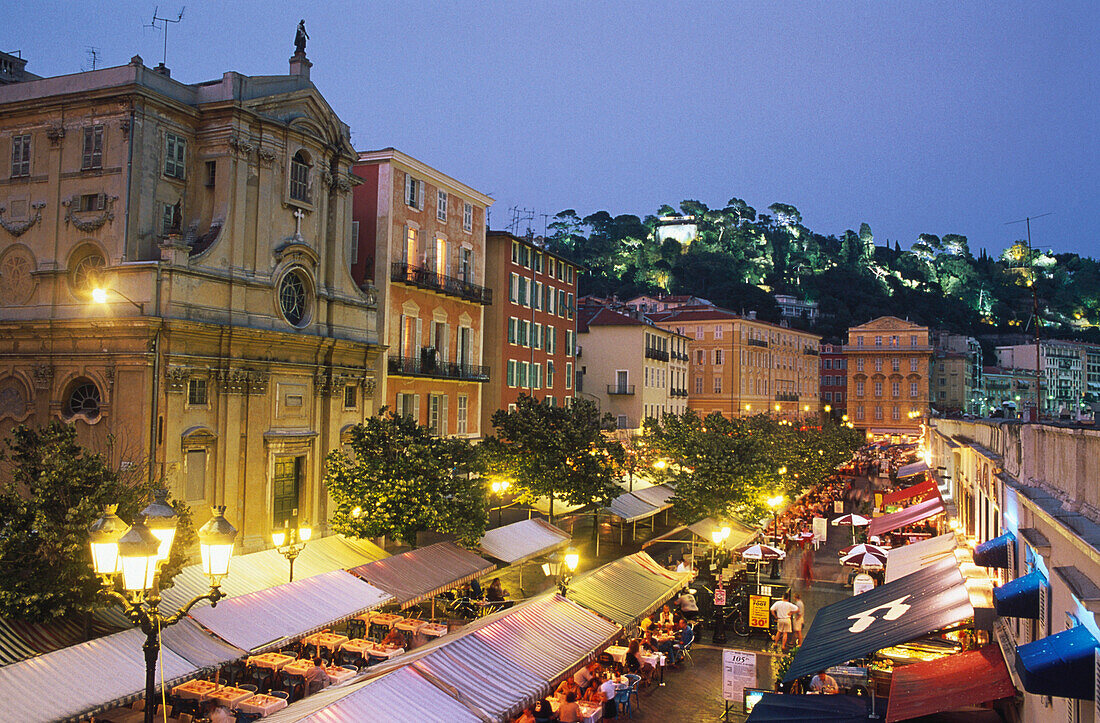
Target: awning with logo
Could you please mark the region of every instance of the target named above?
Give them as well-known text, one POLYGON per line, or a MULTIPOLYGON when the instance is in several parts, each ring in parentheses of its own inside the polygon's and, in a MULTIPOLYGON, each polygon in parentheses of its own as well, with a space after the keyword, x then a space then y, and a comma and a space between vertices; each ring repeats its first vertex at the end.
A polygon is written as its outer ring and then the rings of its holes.
POLYGON ((959 653, 930 661, 918 662, 894 668, 892 677, 886 722, 904 721, 932 714, 962 709, 1013 696, 1016 691, 999 646, 992 643, 977 650, 959 653))
POLYGON ((1015 543, 1015 537, 1012 532, 1007 532, 999 536, 978 545, 974 551, 974 564, 981 566, 1007 569, 1011 567, 1011 560, 1015 558, 1012 554, 1015 543))
POLYGON ((934 498, 913 505, 897 512, 892 513, 873 518, 869 524, 869 536, 881 535, 911 524, 924 520, 944 512, 944 507, 942 499, 938 495, 934 498))
POLYGON ((912 498, 918 502, 926 500, 939 494, 938 488, 934 480, 929 477, 909 487, 893 491, 882 496, 882 505, 893 505, 912 498))
POLYGON ((1049 586, 1045 577, 1041 571, 1037 570, 993 589, 994 606, 999 616, 1035 619, 1040 618, 1040 604, 1041 588, 1049 586))
POLYGON ((827 606, 818 611, 784 679, 788 682, 831 666, 867 656, 880 649, 913 641, 929 633, 963 621, 974 615, 974 609, 956 561, 952 556, 908 575, 863 593, 827 606))
POLYGON ((1026 691, 1033 694, 1088 700, 1094 699, 1094 654, 1100 644, 1088 629, 1081 624, 1070 629, 1018 647, 1016 651, 1015 669, 1019 676, 1026 691))

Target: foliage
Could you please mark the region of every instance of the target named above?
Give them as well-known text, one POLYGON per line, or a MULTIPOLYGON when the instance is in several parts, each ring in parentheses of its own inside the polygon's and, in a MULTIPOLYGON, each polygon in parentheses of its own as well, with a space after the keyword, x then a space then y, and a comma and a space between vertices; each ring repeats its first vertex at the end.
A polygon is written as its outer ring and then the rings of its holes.
POLYGON ((553 502, 556 497, 576 506, 593 503, 608 504, 618 491, 616 480, 625 458, 622 444, 606 437, 604 432, 615 427, 610 413, 601 416, 594 402, 576 398, 570 407, 551 406, 526 395, 520 395, 514 411, 498 410, 491 418, 497 434, 486 439, 483 444, 492 472, 510 477, 520 500, 529 503, 543 497, 551 498, 550 517, 553 521, 553 502))
POLYGON ((385 536, 416 546, 418 533, 427 531, 453 535, 465 546, 474 546, 485 531, 488 504, 478 449, 467 439, 436 437, 410 418, 383 410, 351 430, 348 445, 351 454, 335 449, 327 458, 325 481, 336 506, 331 523, 335 531, 358 538, 385 536))
POLYGON ((671 463, 664 474, 677 485, 673 508, 682 519, 692 521, 708 516, 723 518, 737 516, 750 520, 762 519, 767 513, 766 499, 779 493, 790 499, 803 490, 827 479, 861 442, 860 433, 830 422, 795 425, 764 415, 730 420, 715 412, 702 420, 692 409, 683 413, 667 415, 660 422, 648 419, 644 430, 647 443, 671 463))
MULTIPOLYGON (((0 616, 43 622, 72 614, 85 613, 108 603, 99 594, 100 585, 92 571, 87 528, 102 515, 105 505, 118 504, 118 516, 128 522, 148 503, 150 487, 140 467, 126 480, 109 467, 103 456, 88 453, 77 442, 75 428, 56 422, 37 429, 21 426, 14 428, 0 457, 12 465, 10 478, 0 489, 0 570, 0 616)), ((170 586, 171 578, 185 565, 196 538, 187 504, 169 498, 180 518, 172 552, 161 571, 162 588, 170 586)))

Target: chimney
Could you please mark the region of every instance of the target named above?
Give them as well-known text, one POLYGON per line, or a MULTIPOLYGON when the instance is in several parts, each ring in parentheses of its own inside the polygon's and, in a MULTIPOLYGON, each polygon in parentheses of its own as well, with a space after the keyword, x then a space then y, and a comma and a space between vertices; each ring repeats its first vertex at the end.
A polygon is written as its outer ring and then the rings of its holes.
POLYGON ((157 65, 153 70, 153 71, 166 77, 170 77, 170 69, 162 62, 157 65))

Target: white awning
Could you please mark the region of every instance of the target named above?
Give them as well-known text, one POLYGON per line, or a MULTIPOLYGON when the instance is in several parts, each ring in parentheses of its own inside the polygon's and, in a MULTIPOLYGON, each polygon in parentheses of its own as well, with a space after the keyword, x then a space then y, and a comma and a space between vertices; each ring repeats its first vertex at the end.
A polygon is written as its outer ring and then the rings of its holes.
POLYGON ((490 530, 480 539, 479 548, 487 555, 509 564, 513 564, 531 559, 568 545, 571 537, 568 533, 538 518, 531 518, 490 530))
POLYGON ((672 507, 671 498, 675 495, 675 490, 669 484, 660 485, 645 487, 637 487, 633 490, 633 494, 645 502, 657 507, 662 510, 672 507))
POLYGON ((904 466, 899 469, 896 476, 900 479, 912 476, 926 472, 930 469, 929 465, 923 461, 919 461, 904 466))
MULTIPOLYGON (((76 720, 144 696, 146 671, 143 647, 146 635, 135 628, 0 667, 0 700, 4 701, 3 717, 7 720, 29 723, 40 721, 76 720)), ((157 685, 160 685, 162 664, 164 681, 169 687, 199 674, 198 668, 167 648, 162 648, 157 670, 157 685)))
POLYGON ((890 549, 887 553, 887 563, 885 575, 885 582, 890 582, 896 579, 903 577, 948 557, 954 558, 954 551, 957 545, 955 533, 949 533, 940 536, 890 549))
POLYGON ((217 606, 193 609, 191 615, 210 630, 234 645, 252 653, 258 653, 277 648, 287 643, 370 610, 392 599, 391 595, 342 570, 338 570, 221 601, 217 606))
POLYGON ((615 498, 610 505, 605 509, 626 522, 633 522, 656 515, 662 509, 643 500, 634 493, 627 493, 615 498))

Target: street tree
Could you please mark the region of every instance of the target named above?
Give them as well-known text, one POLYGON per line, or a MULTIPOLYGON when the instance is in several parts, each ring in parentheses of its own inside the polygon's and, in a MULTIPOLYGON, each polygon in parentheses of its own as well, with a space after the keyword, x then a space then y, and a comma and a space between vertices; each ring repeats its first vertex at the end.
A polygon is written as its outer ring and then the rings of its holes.
MULTIPOLYGON (((100 594, 100 583, 93 574, 89 548, 88 527, 103 514, 106 505, 118 505, 117 515, 128 522, 150 501, 150 485, 142 465, 134 465, 124 476, 110 466, 103 456, 88 451, 78 443, 74 427, 57 422, 38 428, 16 426, 0 452, 5 467, 0 490, 0 601, 0 616, 43 623, 68 616, 86 614, 111 603, 100 594)), ((161 569, 161 587, 170 587, 172 578, 186 564, 196 539, 187 504, 168 498, 180 518, 172 553, 161 569)))
POLYGON ((416 547, 419 532, 431 532, 454 536, 464 546, 474 546, 484 532, 488 511, 488 503, 478 449, 467 439, 437 437, 408 417, 383 410, 350 430, 347 450, 333 450, 326 460, 325 483, 336 505, 331 520, 334 531, 358 538, 384 536, 416 547))
POLYGON ((530 504, 541 498, 549 498, 549 519, 553 522, 555 500, 559 499, 573 505, 608 504, 618 491, 616 480, 624 458, 622 445, 604 434, 615 426, 610 414, 600 415, 594 402, 577 398, 570 407, 551 406, 526 395, 520 395, 515 410, 498 410, 491 418, 497 434, 482 442, 492 471, 510 478, 521 502, 530 504))

